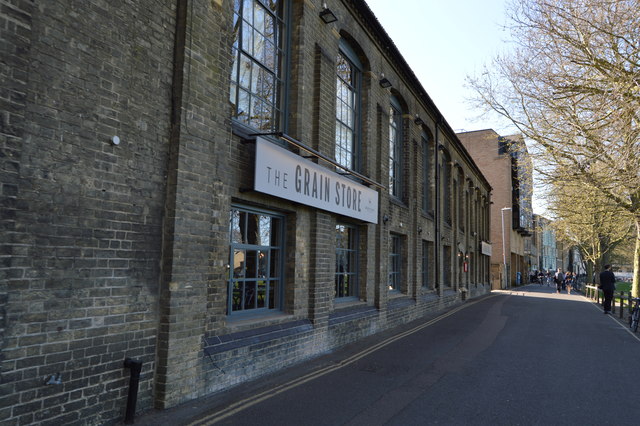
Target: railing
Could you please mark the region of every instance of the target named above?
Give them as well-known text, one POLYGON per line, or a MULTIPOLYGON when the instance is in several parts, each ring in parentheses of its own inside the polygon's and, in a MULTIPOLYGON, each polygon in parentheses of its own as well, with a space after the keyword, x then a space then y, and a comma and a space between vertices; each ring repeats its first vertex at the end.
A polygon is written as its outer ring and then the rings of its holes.
MULTIPOLYGON (((612 302, 612 314, 616 314, 616 304, 619 304, 619 317, 622 319, 624 315, 625 306, 629 315, 630 315, 633 308, 633 302, 631 292, 630 290, 626 296, 624 291, 620 291, 617 295, 615 292, 612 302)), ((601 290, 599 290, 597 286, 587 285, 585 288, 585 295, 586 297, 596 301, 599 305, 604 299, 601 290)))

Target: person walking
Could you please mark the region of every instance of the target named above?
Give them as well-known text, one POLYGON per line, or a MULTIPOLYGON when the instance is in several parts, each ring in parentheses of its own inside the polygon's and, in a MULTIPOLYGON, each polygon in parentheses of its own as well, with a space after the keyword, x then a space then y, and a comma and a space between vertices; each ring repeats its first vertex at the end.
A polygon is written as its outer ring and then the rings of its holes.
POLYGON ((615 289, 615 283, 616 279, 614 274, 611 270, 611 265, 605 265, 605 270, 601 272, 599 276, 600 280, 599 288, 603 290, 604 299, 603 304, 604 314, 611 314, 611 307, 614 293, 615 289))
POLYGON ((557 271, 554 276, 554 280, 556 285, 557 293, 561 293, 564 287, 564 282, 565 276, 561 268, 558 268, 557 271))
POLYGON ((567 290, 567 294, 571 294, 573 279, 573 275, 571 271, 568 271, 565 278, 565 286, 567 290))

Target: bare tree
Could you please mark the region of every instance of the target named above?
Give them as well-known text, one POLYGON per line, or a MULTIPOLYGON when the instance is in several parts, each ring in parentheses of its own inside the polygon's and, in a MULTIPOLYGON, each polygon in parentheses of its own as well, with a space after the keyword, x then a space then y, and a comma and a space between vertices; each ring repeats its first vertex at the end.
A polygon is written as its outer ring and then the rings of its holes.
POLYGON ((619 208, 599 192, 572 181, 560 181, 554 183, 548 199, 548 209, 553 219, 553 225, 560 240, 578 248, 586 264, 587 282, 592 282, 592 277, 594 270, 599 270, 604 264, 608 263, 615 248, 619 245, 627 242, 633 230, 633 219, 629 213, 619 208))
POLYGON ((476 101, 510 120, 532 144, 531 154, 544 157, 544 167, 537 167, 538 172, 555 180, 573 181, 599 192, 618 208, 627 211, 633 218, 636 229, 633 294, 637 298, 640 279, 640 15, 640 0, 512 0, 510 11, 515 48, 508 55, 496 57, 479 77, 469 77, 468 82, 478 95, 476 101))

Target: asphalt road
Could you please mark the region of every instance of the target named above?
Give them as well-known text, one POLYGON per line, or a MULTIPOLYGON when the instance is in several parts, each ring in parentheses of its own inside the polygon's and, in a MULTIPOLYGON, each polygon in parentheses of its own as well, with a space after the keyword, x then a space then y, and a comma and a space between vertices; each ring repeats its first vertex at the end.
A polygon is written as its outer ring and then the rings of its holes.
POLYGON ((633 335, 627 327, 579 294, 555 294, 551 288, 532 285, 470 301, 447 312, 376 337, 257 382, 240 386, 231 391, 173 409, 139 418, 135 424, 235 425, 404 425, 615 425, 640 423, 640 333, 633 335))

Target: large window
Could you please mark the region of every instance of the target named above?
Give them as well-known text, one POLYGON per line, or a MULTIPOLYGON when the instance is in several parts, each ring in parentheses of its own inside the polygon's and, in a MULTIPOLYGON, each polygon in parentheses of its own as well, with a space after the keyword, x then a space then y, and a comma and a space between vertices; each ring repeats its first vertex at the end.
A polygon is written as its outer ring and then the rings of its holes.
POLYGON ((335 298, 356 297, 358 293, 358 233, 357 228, 344 224, 336 224, 336 257, 335 280, 335 298))
POLYGON ((337 58, 336 69, 337 77, 336 100, 336 113, 335 158, 338 163, 349 169, 354 170, 358 169, 357 156, 359 129, 360 82, 362 66, 355 54, 345 42, 341 40, 340 45, 340 52, 337 58))
POLYGON ((442 280, 444 287, 453 287, 452 276, 452 250, 451 246, 445 245, 443 248, 443 263, 442 276, 442 280))
POLYGON ((432 289, 436 287, 435 283, 434 274, 435 270, 434 259, 434 246, 433 242, 422 240, 422 269, 421 273, 422 277, 422 287, 425 289, 432 289))
POLYGON ((401 164, 402 160, 402 113, 400 105, 396 98, 392 96, 389 111, 389 193, 397 198, 401 198, 402 194, 401 164))
POLYGON ((228 313, 275 309, 279 309, 282 283, 283 233, 283 218, 277 214, 238 207, 233 207, 230 213, 230 268, 228 288, 228 313))
POLYGON ((466 216, 464 213, 465 186, 464 183, 464 176, 461 170, 458 168, 458 176, 456 184, 457 191, 456 198, 456 213, 458 225, 458 228, 462 231, 466 230, 465 226, 466 216))
POLYGON ((231 76, 230 102, 233 108, 233 117, 242 124, 260 130, 269 131, 282 130, 283 125, 282 120, 283 91, 284 57, 284 0, 235 0, 234 11, 234 39, 233 50, 234 60, 231 76))
POLYGON ((452 171, 451 160, 447 153, 443 156, 442 175, 442 192, 443 216, 446 224, 452 225, 452 210, 451 205, 453 201, 452 198, 452 171))
POLYGON ((433 154, 429 136, 424 132, 422 132, 422 206, 422 210, 426 213, 431 212, 432 208, 431 172, 431 159, 433 154))
POLYGON ((389 260, 388 286, 389 290, 400 290, 401 278, 402 252, 401 254, 402 246, 401 236, 397 235, 390 235, 389 260))

